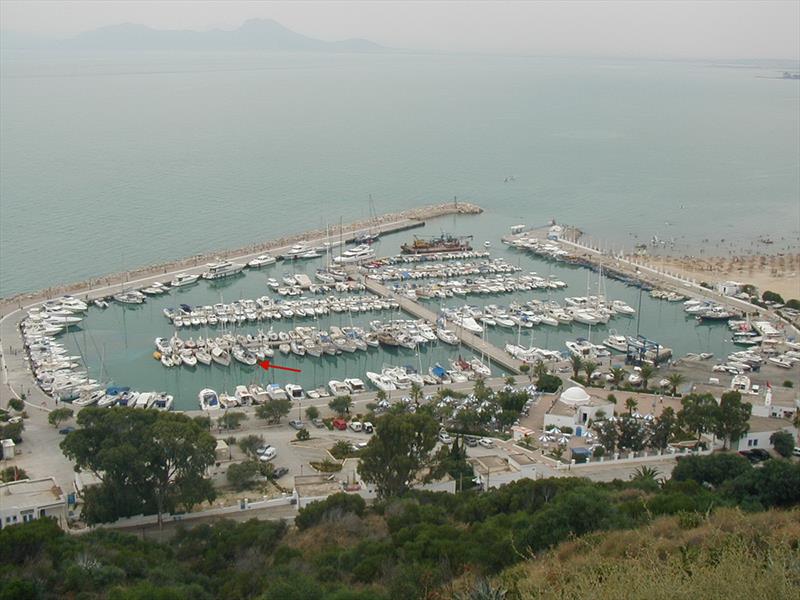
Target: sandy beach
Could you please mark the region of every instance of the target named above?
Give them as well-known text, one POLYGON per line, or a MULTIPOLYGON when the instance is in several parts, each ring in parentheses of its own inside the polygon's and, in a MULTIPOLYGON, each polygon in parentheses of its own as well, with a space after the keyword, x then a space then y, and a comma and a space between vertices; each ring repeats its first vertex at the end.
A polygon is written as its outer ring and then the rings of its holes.
POLYGON ((629 257, 645 263, 653 268, 662 269, 686 278, 694 279, 698 282, 716 283, 726 281, 734 281, 755 286, 762 292, 768 290, 779 293, 785 300, 800 299, 800 253, 792 254, 762 254, 719 257, 705 256, 643 256, 629 257))

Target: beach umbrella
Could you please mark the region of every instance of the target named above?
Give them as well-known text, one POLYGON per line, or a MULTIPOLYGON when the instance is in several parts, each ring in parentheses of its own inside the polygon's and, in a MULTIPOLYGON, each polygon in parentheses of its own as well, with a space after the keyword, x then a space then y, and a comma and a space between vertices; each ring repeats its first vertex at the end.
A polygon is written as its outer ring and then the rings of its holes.
POLYGON ((542 435, 538 437, 538 440, 541 442, 548 442, 552 441, 552 438, 550 436, 546 435, 542 435))
POLYGON ((565 436, 561 436, 558 441, 560 445, 565 445, 569 443, 569 438, 565 436))
POLYGON ((562 433, 560 429, 561 428, 555 427, 551 429, 548 431, 552 434, 560 434, 562 433))

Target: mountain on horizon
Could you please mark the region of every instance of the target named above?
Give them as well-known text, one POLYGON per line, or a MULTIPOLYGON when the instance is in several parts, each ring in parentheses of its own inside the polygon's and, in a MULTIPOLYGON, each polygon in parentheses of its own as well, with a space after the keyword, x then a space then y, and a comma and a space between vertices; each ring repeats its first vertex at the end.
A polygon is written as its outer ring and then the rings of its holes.
POLYGON ((232 50, 298 51, 335 52, 379 52, 387 49, 366 39, 356 38, 330 42, 309 37, 290 30, 273 19, 250 19, 234 30, 215 29, 208 31, 176 30, 158 30, 144 25, 128 23, 107 26, 81 33, 71 38, 60 40, 46 40, 12 32, 3 31, 0 37, 0 46, 5 49, 39 49, 43 48, 60 49, 116 51, 179 50, 232 50))

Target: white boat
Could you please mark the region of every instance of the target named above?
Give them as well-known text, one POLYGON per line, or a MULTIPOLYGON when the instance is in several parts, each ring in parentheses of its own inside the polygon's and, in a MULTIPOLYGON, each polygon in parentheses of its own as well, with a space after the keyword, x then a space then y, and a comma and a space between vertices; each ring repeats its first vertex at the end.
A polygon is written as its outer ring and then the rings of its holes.
POLYGON ((616 350, 620 352, 627 352, 628 345, 628 341, 626 336, 618 335, 615 330, 611 330, 608 337, 604 340, 603 344, 609 348, 616 350))
POLYGON ((362 262, 371 259, 375 257, 375 250, 368 245, 362 244, 345 251, 339 256, 337 256, 333 259, 336 264, 349 264, 362 262))
POLYGON ((239 362, 248 366, 252 366, 256 364, 257 358, 250 352, 244 348, 240 346, 235 346, 231 352, 234 358, 239 362))
POLYGON ((589 358, 595 358, 596 354, 594 345, 582 338, 579 338, 575 341, 567 341, 565 344, 567 348, 572 355, 577 356, 584 359, 589 358))
POLYGON ((160 295, 169 292, 169 287, 165 285, 160 282, 156 281, 149 286, 142 289, 141 292, 148 295, 160 295))
POLYGON ((197 361, 205 365, 210 365, 213 359, 210 353, 204 349, 199 349, 195 351, 195 356, 197 361))
POLYGON ((183 364, 189 367, 195 367, 198 361, 192 350, 188 349, 184 349, 179 354, 181 361, 183 364))
POLYGON ((148 392, 140 393, 134 405, 134 408, 139 409, 145 409, 149 407, 155 399, 155 394, 148 392))
POLYGON ((305 396, 302 386, 295 384, 288 384, 285 386, 285 390, 288 396, 291 400, 302 400, 305 396))
POLYGON ((247 263, 247 266, 251 268, 259 268, 276 263, 276 258, 269 254, 264 254, 258 256, 247 263))
POLYGON ((225 366, 229 366, 231 362, 231 357, 229 353, 225 350, 215 345, 211 350, 212 360, 218 364, 225 366))
POLYGON ((482 377, 491 377, 491 369, 486 365, 478 358, 474 358, 469 361, 470 366, 474 372, 478 375, 482 377))
POLYGON ((276 384, 269 384, 266 388, 266 392, 270 399, 275 400, 280 400, 287 399, 288 397, 284 389, 280 385, 276 384))
POLYGON ((177 273, 170 283, 170 287, 181 287, 191 285, 195 283, 199 280, 199 276, 185 273, 177 273))
POLYGON ((158 394, 157 394, 154 400, 151 404, 150 407, 157 410, 166 411, 172 410, 173 404, 173 396, 163 392, 158 394))
POLYGON ((234 395, 240 406, 250 406, 256 404, 256 400, 254 396, 245 385, 238 385, 235 389, 234 395))
POLYGON ((201 410, 208 411, 220 410, 220 402, 217 393, 211 389, 207 388, 201 390, 198 395, 199 402, 201 410))
POLYGON ((627 315, 634 315, 637 311, 626 303, 620 300, 614 300, 611 305, 612 311, 618 314, 627 315))
POLYGON ((350 393, 355 394, 362 393, 366 391, 366 387, 364 383, 361 379, 357 378, 346 378, 343 382, 348 388, 350 393))
POLYGON ((385 392, 390 392, 397 389, 392 380, 387 376, 383 374, 367 371, 366 376, 367 378, 376 388, 385 392))
POLYGON ((221 261, 214 263, 208 263, 208 270, 202 274, 203 279, 213 280, 235 275, 243 271, 244 265, 233 263, 229 261, 221 261))
POLYGON ((349 387, 343 382, 338 380, 329 380, 328 386, 333 396, 340 396, 349 395, 350 391, 349 387))
POLYGON ((141 292, 135 291, 129 291, 127 292, 121 292, 113 296, 113 299, 120 303, 127 304, 142 304, 145 300, 145 296, 141 292))
POLYGON ((438 328, 436 332, 438 339, 447 344, 454 345, 458 345, 459 341, 458 337, 450 330, 438 328))
POLYGON ((249 386, 250 393, 254 396, 256 403, 261 404, 265 403, 270 399, 266 391, 262 386, 255 384, 249 386))

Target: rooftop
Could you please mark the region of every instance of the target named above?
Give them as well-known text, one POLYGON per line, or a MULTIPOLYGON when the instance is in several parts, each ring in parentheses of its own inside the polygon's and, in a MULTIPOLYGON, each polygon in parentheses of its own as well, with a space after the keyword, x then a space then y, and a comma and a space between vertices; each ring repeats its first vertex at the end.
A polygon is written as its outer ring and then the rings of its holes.
POLYGON ((777 431, 786 428, 792 428, 793 426, 791 420, 774 417, 769 417, 751 416, 749 420, 750 428, 748 433, 759 433, 777 431))
POLYGON ((4 484, 0 484, 0 510, 15 508, 19 509, 36 508, 64 502, 64 494, 53 477, 32 480, 28 479, 4 484))

